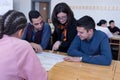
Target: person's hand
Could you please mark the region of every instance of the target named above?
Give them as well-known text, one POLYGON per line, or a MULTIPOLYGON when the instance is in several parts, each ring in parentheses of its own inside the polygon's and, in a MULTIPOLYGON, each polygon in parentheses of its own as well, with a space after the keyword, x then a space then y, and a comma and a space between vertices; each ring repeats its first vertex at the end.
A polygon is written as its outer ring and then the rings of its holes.
POLYGON ((57 50, 58 50, 59 47, 61 43, 60 41, 56 41, 53 46, 52 49, 52 51, 57 50))
POLYGON ((82 59, 82 57, 72 57, 68 56, 64 58, 65 61, 74 62, 80 62, 82 59))
POLYGON ((37 54, 37 52, 42 52, 43 51, 42 47, 38 44, 34 43, 30 43, 33 48, 37 54))

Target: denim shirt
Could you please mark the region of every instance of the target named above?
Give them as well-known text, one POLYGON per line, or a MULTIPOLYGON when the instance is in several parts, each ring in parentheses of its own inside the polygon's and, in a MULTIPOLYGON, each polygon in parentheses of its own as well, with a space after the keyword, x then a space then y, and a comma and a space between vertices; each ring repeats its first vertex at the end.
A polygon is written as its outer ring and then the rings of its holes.
MULTIPOLYGON (((48 23, 44 23, 43 28, 42 38, 41 43, 38 44, 41 45, 43 49, 46 49, 49 43, 51 35, 51 29, 48 23)), ((25 40, 27 33, 28 30, 27 29, 28 26, 27 26, 24 31, 24 33, 22 39, 24 39, 25 40)), ((30 25, 30 23, 27 24, 30 25)), ((33 35, 33 37, 34 37, 34 36, 33 35)))

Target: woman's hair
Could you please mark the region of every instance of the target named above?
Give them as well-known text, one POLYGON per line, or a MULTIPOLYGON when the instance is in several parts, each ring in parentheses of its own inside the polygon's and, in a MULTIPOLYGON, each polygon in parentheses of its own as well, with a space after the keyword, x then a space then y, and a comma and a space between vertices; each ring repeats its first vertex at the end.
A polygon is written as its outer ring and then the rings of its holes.
POLYGON ((2 39, 3 34, 10 35, 11 35, 17 32, 18 30, 23 29, 25 28, 27 21, 27 20, 24 14, 20 12, 14 10, 10 10, 3 15, 1 20, 0 21, 1 22, 0 29, 0 35, 2 39))
POLYGON ((52 14, 52 21, 55 26, 58 26, 60 23, 57 18, 57 14, 61 12, 68 14, 67 15, 67 22, 66 22, 69 26, 69 23, 72 23, 73 18, 74 20, 74 15, 70 7, 65 3, 58 3, 55 7, 52 14))
POLYGON ((96 24, 99 26, 103 25, 101 24, 106 24, 107 22, 108 21, 101 19, 103 20, 101 20, 96 24))

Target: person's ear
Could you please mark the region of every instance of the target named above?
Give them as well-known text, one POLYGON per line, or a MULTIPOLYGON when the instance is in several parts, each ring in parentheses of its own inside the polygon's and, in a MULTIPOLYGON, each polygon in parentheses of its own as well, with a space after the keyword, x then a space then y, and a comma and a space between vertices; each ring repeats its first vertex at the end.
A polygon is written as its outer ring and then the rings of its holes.
POLYGON ((91 32, 93 32, 93 29, 88 30, 91 32))
POLYGON ((21 29, 18 31, 18 37, 21 38, 22 38, 24 31, 25 30, 21 29))
POLYGON ((89 29, 88 32, 88 33, 92 34, 90 33, 93 33, 93 29, 89 29))

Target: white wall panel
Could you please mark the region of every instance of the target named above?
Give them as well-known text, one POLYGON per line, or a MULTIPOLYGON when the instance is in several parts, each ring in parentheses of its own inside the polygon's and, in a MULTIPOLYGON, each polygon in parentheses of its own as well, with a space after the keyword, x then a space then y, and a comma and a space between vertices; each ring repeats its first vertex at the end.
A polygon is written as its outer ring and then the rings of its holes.
POLYGON ((13 8, 13 0, 1 0, 0 3, 0 15, 2 15, 9 10, 12 10, 13 8))
POLYGON ((89 15, 89 16, 93 17, 96 23, 101 19, 106 19, 108 23, 111 19, 115 20, 116 25, 119 27, 120 27, 120 0, 52 0, 51 5, 51 14, 52 12, 54 7, 57 3, 61 2, 65 2, 70 6, 74 13, 76 19, 78 19, 83 16, 85 15, 89 15))

